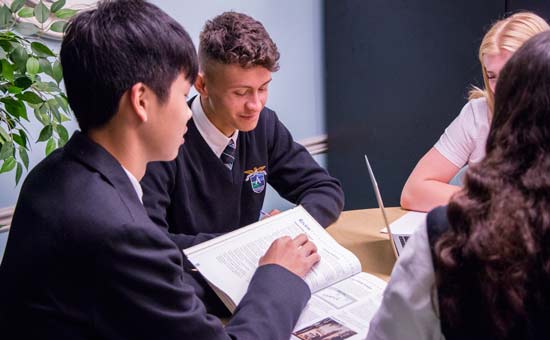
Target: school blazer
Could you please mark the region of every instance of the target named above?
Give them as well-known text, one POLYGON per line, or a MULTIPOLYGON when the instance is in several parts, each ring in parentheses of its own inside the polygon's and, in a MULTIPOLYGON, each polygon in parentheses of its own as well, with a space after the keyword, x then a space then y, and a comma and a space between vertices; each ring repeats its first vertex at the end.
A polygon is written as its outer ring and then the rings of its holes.
POLYGON ((230 322, 224 327, 218 319, 208 314, 189 283, 189 278, 182 268, 182 254, 162 229, 152 223, 122 167, 107 151, 83 134, 76 132, 64 148, 54 152, 31 171, 24 184, 17 204, 4 259, 0 271, 0 332, 3 339, 164 339, 287 339, 310 295, 310 291, 302 279, 277 265, 262 266, 256 271, 246 294, 230 322))

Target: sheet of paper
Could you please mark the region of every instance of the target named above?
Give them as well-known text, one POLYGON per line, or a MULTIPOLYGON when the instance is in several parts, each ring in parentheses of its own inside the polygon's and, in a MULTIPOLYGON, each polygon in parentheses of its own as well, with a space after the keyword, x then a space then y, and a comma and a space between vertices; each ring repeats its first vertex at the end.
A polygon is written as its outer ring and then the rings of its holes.
MULTIPOLYGON (((390 226, 392 233, 402 235, 409 235, 413 234, 416 229, 421 226, 425 224, 427 213, 410 211, 392 223, 391 222, 390 226)), ((388 233, 387 229, 385 227, 379 231, 382 233, 388 233)))

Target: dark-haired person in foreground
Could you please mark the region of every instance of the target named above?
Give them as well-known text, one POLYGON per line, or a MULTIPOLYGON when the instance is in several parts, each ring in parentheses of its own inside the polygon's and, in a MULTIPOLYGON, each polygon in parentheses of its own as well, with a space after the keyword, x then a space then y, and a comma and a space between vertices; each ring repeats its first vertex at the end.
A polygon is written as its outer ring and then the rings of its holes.
POLYGON ((302 278, 319 259, 315 246, 304 236, 277 239, 262 258, 246 294, 229 323, 224 327, 218 319, 207 314, 182 268, 182 253, 163 231, 150 220, 142 204, 139 180, 144 174, 147 162, 174 159, 182 142, 190 112, 185 97, 198 72, 195 51, 189 36, 179 24, 155 6, 140 0, 101 1, 97 9, 81 13, 70 22, 61 49, 61 60, 69 102, 77 118, 81 131, 74 134, 65 147, 51 154, 30 173, 24 184, 18 201, 0 274, 0 334, 6 339, 287 339, 310 295, 309 289, 302 278))
POLYGON ((207 22, 200 35, 199 57, 200 73, 194 85, 200 94, 189 102, 194 116, 189 123, 185 146, 181 148, 175 161, 160 163, 151 163, 142 182, 144 190, 144 203, 153 221, 170 232, 173 240, 183 249, 219 234, 231 231, 257 221, 260 217, 268 182, 282 197, 293 203, 301 204, 324 228, 335 221, 343 208, 344 196, 339 182, 318 165, 305 148, 295 142, 287 129, 279 120, 275 112, 266 107, 269 85, 272 79, 272 73, 278 70, 279 51, 262 24, 249 16, 234 12, 226 12, 207 22))
POLYGON ((419 229, 407 244, 405 251, 396 264, 379 310, 372 321, 367 339, 470 339, 546 339, 550 337, 550 186, 550 32, 543 32, 530 39, 514 54, 501 71, 495 94, 494 116, 486 145, 486 157, 467 171, 464 189, 455 194, 447 207, 439 207, 429 213, 426 226, 419 229))

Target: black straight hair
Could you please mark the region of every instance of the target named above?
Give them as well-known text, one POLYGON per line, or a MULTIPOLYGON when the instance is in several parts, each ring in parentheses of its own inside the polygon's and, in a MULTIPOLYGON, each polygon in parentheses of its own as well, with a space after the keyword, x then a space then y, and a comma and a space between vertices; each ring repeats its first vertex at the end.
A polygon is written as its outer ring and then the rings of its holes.
POLYGON ((83 132, 103 126, 117 113, 121 96, 136 83, 141 82, 151 88, 157 96, 161 104, 167 99, 171 85, 182 71, 189 82, 194 83, 198 70, 196 50, 189 35, 180 24, 156 6, 142 0, 109 0, 98 3, 98 8, 80 13, 71 20, 62 43, 60 55, 66 89, 69 103, 83 132))

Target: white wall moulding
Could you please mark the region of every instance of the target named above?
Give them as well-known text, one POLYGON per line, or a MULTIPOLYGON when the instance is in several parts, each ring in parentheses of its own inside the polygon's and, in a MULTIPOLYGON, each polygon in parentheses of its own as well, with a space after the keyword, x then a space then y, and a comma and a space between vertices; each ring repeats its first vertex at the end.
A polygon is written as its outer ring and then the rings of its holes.
POLYGON ((5 208, 0 208, 0 229, 4 230, 4 228, 9 228, 12 218, 13 217, 14 207, 7 207, 5 208))
POLYGON ((308 151, 312 155, 316 155, 326 153, 328 149, 328 143, 326 134, 316 136, 307 138, 299 140, 298 143, 304 146, 308 151))

